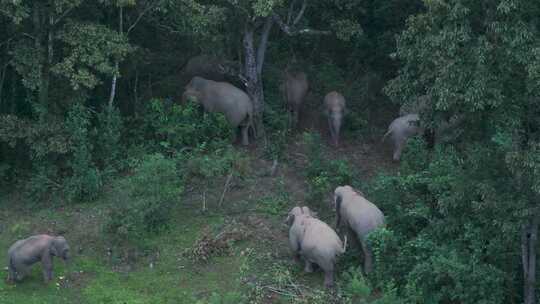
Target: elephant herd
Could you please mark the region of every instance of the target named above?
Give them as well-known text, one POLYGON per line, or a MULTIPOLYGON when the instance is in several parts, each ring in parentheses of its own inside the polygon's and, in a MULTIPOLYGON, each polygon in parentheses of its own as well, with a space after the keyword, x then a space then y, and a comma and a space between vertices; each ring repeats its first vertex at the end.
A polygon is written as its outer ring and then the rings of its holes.
MULTIPOLYGON (((211 80, 195 75, 185 87, 182 97, 183 102, 190 100, 202 105, 207 112, 219 112, 224 114, 229 124, 236 130, 240 131, 242 145, 248 145, 250 130, 256 133, 253 122, 254 109, 250 97, 242 90, 227 82, 211 80)), ((279 88, 281 92, 289 113, 289 123, 292 127, 297 125, 300 110, 306 98, 309 88, 308 76, 303 71, 291 71, 288 67, 284 73, 283 81, 279 88)), ((419 124, 418 108, 414 114, 402 109, 399 116, 390 124, 383 140, 390 136, 393 146, 393 161, 399 161, 404 147, 409 138, 423 132, 419 124)), ((328 127, 332 143, 337 147, 339 144, 340 133, 346 114, 346 98, 340 93, 332 90, 323 98, 323 112, 327 119, 328 127)))
MULTIPOLYGON (((313 264, 318 265, 325 273, 324 285, 329 288, 333 286, 336 261, 338 257, 346 251, 347 243, 347 236, 345 232, 343 243, 336 232, 327 224, 317 218, 317 214, 305 206, 295 206, 288 214, 286 221, 289 225, 289 244, 296 260, 303 258, 306 272, 313 272, 313 264)), ((384 215, 378 207, 366 199, 362 193, 347 185, 337 187, 334 192, 333 206, 336 212, 336 228, 339 232, 342 227, 346 231, 351 231, 360 243, 363 252, 364 260, 363 269, 365 273, 371 272, 373 265, 373 255, 367 240, 369 233, 380 227, 384 227, 384 215)))
MULTIPOLYGON (((333 286, 336 261, 339 255, 345 252, 347 245, 347 235, 342 241, 334 229, 324 222, 317 218, 317 214, 305 206, 297 206, 290 211, 286 221, 289 226, 289 243, 296 259, 303 258, 306 272, 313 272, 313 264, 318 265, 325 273, 325 286, 329 287, 333 286)), ((186 86, 182 98, 183 102, 191 100, 202 105, 206 111, 223 113, 230 126, 240 131, 242 145, 248 145, 250 130, 255 134, 253 119, 254 111, 251 99, 244 91, 227 82, 211 80, 195 75, 186 86)), ((362 193, 349 186, 338 186, 334 192, 333 206, 336 212, 336 230, 343 228, 352 233, 360 243, 364 258, 363 271, 369 273, 373 267, 373 257, 367 238, 369 233, 384 225, 384 215, 378 207, 366 199, 362 193)), ((8 250, 8 281, 12 282, 21 280, 31 265, 38 262, 42 263, 45 282, 52 280, 52 259, 55 255, 65 261, 69 260, 69 246, 62 236, 37 235, 15 242, 8 250)), ((407 109, 401 108, 399 117, 392 121, 383 137, 383 141, 389 136, 394 144, 393 160, 398 161, 408 138, 424 131, 419 124, 419 109, 407 109)), ((306 74, 301 71, 291 72, 288 68, 284 74, 284 78, 280 88, 289 111, 291 124, 295 126, 298 122, 298 114, 309 89, 309 83, 306 74)), ((343 124, 346 113, 346 98, 338 92, 332 91, 324 97, 323 104, 331 139, 334 145, 339 145, 340 130, 343 124)), ((426 106, 419 103, 419 107, 426 106)), ((424 98, 421 102, 427 102, 424 98)))

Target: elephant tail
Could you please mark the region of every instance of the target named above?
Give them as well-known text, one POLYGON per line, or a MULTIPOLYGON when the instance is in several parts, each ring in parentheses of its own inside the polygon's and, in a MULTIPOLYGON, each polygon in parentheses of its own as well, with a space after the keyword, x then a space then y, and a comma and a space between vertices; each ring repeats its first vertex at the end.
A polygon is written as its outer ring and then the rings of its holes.
POLYGON ((344 237, 343 248, 342 246, 341 251, 340 253, 344 253, 346 251, 347 243, 347 235, 345 235, 344 237))
POLYGON ((382 143, 385 141, 386 137, 392 133, 392 129, 388 128, 390 129, 383 135, 381 142, 382 143))
POLYGON ((254 124, 253 113, 249 114, 247 119, 248 129, 248 134, 250 129, 253 133, 254 138, 257 138, 258 136, 258 134, 255 123, 254 124))

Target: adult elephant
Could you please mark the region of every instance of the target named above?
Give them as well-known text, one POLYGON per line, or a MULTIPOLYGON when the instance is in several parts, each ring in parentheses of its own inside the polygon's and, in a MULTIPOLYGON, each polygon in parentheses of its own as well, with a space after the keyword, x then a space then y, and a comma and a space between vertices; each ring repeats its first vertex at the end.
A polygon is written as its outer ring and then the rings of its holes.
POLYGON ((285 71, 284 81, 280 88, 284 96, 289 113, 291 122, 292 120, 291 126, 297 126, 299 119, 299 113, 302 105, 306 97, 309 88, 309 84, 307 76, 304 72, 300 71, 292 71, 287 68, 285 71))
POLYGON ((183 101, 192 100, 203 105, 204 109, 208 112, 216 112, 223 113, 230 125, 236 129, 239 127, 242 135, 242 145, 249 145, 249 129, 253 127, 253 105, 250 98, 245 92, 229 83, 216 81, 211 80, 196 76, 186 85, 182 98, 183 101))

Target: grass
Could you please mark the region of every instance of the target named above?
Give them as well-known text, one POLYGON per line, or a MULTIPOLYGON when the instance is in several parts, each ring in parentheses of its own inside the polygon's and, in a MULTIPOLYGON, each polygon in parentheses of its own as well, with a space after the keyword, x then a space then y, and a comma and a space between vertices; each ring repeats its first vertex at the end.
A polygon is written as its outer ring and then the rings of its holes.
MULTIPOLYGON (((0 304, 21 303, 81 303, 86 304, 193 303, 207 304, 246 303, 248 297, 252 303, 342 303, 335 294, 323 291, 323 272, 303 273, 303 264, 294 262, 288 248, 287 229, 282 220, 293 205, 305 204, 308 191, 296 164, 282 163, 278 177, 260 175, 261 158, 251 157, 251 171, 242 179, 234 180, 222 207, 216 205, 222 193, 225 177, 210 184, 206 190, 207 212, 201 212, 201 188, 193 184, 172 212, 173 219, 170 230, 158 235, 148 235, 135 255, 126 247, 115 244, 102 230, 112 203, 105 194, 97 201, 59 207, 30 205, 15 196, 3 197, 0 207, 0 247, 6 250, 15 241, 33 234, 44 233, 63 234, 69 242, 74 256, 71 264, 67 265, 55 258, 54 280, 47 285, 43 284, 40 264, 36 264, 22 283, 15 285, 8 285, 0 279, 0 304), (231 221, 242 223, 250 233, 245 238, 233 243, 229 254, 212 256, 208 262, 195 262, 183 253, 192 247, 206 230, 216 235, 231 221)), ((359 265, 358 258, 347 255, 338 266, 345 272, 351 264, 359 265)), ((337 273, 338 295, 340 286, 345 286, 342 273, 337 273)), ((331 214, 320 214, 324 220, 331 218, 331 214)))

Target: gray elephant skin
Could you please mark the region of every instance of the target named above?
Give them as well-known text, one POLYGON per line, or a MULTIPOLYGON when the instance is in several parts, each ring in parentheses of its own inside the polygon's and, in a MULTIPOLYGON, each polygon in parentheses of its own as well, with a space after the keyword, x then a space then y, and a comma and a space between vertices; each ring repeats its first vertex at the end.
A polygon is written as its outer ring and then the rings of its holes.
POLYGON ((287 222, 291 225, 289 231, 289 243, 292 250, 295 254, 296 258, 302 257, 305 261, 305 272, 313 272, 313 263, 317 264, 325 273, 324 285, 328 288, 334 286, 334 280, 335 264, 338 256, 345 252, 347 240, 343 244, 336 232, 328 225, 322 221, 316 218, 314 213, 310 211, 308 207, 295 207, 288 213, 287 222))
POLYGON ((393 161, 399 161, 401 157, 402 152, 405 146, 407 141, 410 137, 414 136, 423 132, 423 130, 420 126, 420 119, 418 114, 409 114, 399 117, 392 121, 382 139, 383 142, 389 135, 391 137, 393 145, 393 161))
POLYGON ((65 261, 69 261, 70 252, 70 248, 64 237, 60 236, 52 236, 44 234, 40 235, 35 235, 25 239, 16 242, 8 249, 8 282, 13 282, 22 280, 27 273, 28 268, 33 264, 38 262, 42 263, 43 274, 45 283, 49 282, 53 276, 53 265, 52 260, 54 256, 61 258, 65 261))
POLYGON ((249 129, 253 129, 253 105, 248 95, 240 89, 226 82, 219 82, 196 76, 187 84, 182 98, 183 102, 190 99, 194 100, 202 105, 207 112, 219 112, 224 114, 228 122, 236 131, 239 127, 242 135, 242 145, 249 145, 249 129))
POLYGON ((336 230, 343 226, 353 231, 361 245, 364 256, 364 265, 363 269, 366 274, 371 272, 373 267, 373 257, 371 248, 367 241, 368 234, 376 229, 385 225, 385 220, 382 211, 375 205, 366 199, 361 192, 357 191, 349 185, 337 187, 334 192, 334 207, 336 211, 336 230))
POLYGON ((287 69, 286 69, 285 73, 284 82, 281 88, 283 92, 287 108, 291 112, 292 116, 292 125, 294 126, 298 123, 299 117, 299 112, 307 94, 309 87, 307 76, 304 72, 301 71, 293 72, 287 69))
POLYGON ((339 146, 339 141, 340 131, 343 121, 345 113, 346 107, 346 101, 343 95, 335 91, 332 91, 325 96, 324 101, 324 112, 327 117, 330 134, 332 141, 335 146, 339 146))

